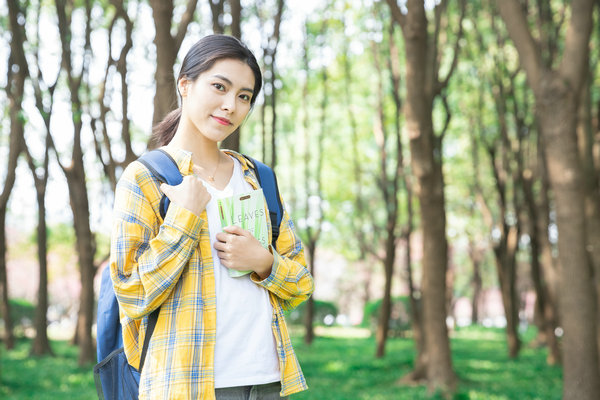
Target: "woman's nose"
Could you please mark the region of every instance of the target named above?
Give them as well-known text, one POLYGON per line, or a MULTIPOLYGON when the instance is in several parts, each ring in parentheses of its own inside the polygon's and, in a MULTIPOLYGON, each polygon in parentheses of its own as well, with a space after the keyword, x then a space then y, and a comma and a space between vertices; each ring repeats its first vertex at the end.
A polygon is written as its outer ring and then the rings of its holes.
POLYGON ((221 107, 222 109, 227 111, 232 112, 235 110, 235 103, 236 97, 233 95, 229 95, 224 96, 223 101, 221 107))

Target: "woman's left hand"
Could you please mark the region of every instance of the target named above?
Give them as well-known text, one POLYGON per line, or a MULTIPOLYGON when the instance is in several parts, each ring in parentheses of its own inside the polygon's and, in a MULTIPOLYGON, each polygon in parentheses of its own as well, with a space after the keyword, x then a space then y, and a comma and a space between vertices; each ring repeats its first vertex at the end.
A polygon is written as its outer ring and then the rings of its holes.
POLYGON ((220 232, 216 236, 217 241, 215 242, 214 247, 218 252, 221 264, 228 268, 243 271, 251 270, 257 273, 263 280, 270 274, 274 258, 272 254, 260 244, 260 242, 248 231, 236 226, 224 227, 224 232, 220 232))

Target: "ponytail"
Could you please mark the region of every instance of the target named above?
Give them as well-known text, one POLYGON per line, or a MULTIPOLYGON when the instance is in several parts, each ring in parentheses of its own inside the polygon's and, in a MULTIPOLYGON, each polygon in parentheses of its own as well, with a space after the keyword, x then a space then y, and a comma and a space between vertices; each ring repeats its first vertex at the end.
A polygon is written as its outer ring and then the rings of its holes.
POLYGON ((153 129, 152 136, 150 140, 150 148, 155 148, 163 146, 168 144, 173 138, 177 130, 181 116, 181 107, 179 107, 172 111, 164 117, 164 119, 156 125, 153 129))

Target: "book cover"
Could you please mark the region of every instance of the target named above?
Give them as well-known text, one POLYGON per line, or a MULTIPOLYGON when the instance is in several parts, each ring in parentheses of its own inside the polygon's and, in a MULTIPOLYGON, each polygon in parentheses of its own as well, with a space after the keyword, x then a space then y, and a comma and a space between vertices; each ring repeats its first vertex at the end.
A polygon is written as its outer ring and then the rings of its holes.
MULTIPOLYGON (((218 199, 218 209, 222 228, 235 225, 247 230, 260 242, 263 247, 268 248, 268 236, 265 206, 265 199, 262 189, 258 189, 244 194, 218 199)), ((245 275, 251 272, 228 269, 229 276, 233 277, 237 277, 245 275)))

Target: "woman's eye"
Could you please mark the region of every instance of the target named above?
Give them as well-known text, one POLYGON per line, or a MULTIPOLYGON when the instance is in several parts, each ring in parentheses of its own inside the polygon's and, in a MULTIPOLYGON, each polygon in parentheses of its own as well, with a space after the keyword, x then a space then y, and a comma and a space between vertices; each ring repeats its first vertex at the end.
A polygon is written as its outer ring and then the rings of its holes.
POLYGON ((218 90, 220 91, 224 91, 225 90, 225 86, 222 84, 218 83, 214 83, 213 86, 214 87, 218 90))
POLYGON ((244 101, 250 102, 249 101, 251 100, 250 96, 246 94, 242 94, 241 96, 240 94, 240 98, 244 101))

